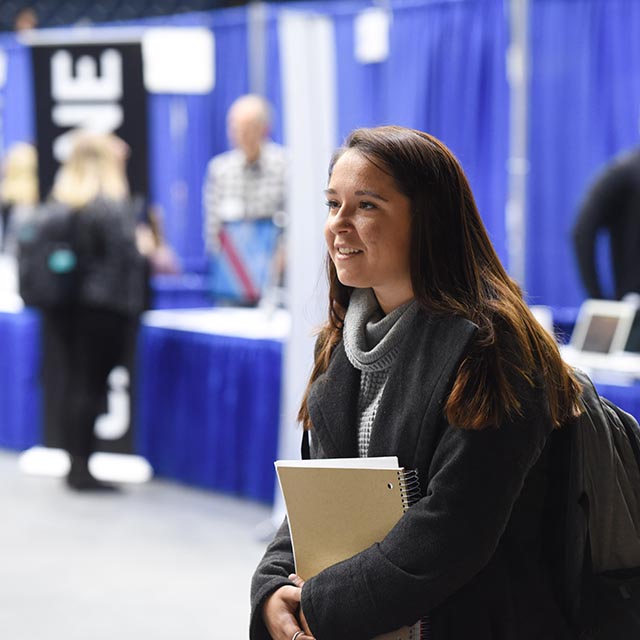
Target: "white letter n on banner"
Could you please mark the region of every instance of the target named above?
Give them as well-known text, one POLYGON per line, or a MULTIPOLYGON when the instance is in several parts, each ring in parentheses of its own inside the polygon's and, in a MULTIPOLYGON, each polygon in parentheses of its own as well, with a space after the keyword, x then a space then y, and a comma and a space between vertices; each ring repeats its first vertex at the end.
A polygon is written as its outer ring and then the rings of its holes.
MULTIPOLYGON (((120 104, 108 104, 81 103, 77 104, 56 105, 52 111, 52 120, 58 127, 68 127, 85 129, 99 133, 109 133, 118 129, 123 124, 123 110, 120 104)), ((54 156, 60 162, 64 161, 68 155, 70 142, 74 131, 69 131, 55 138, 53 149, 54 156)))

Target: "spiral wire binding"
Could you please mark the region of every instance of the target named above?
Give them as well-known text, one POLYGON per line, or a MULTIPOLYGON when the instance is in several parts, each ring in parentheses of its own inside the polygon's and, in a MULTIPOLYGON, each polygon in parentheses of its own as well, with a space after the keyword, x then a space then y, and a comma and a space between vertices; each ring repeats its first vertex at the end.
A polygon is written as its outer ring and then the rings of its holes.
MULTIPOLYGON (((398 472, 398 477, 403 506, 404 511, 417 502, 421 496, 420 484, 417 469, 404 469, 398 472)), ((431 636, 431 619, 427 616, 422 618, 419 622, 412 626, 409 635, 410 640, 429 640, 431 636)))
POLYGON ((420 496, 420 487, 418 473, 416 469, 403 469, 398 472, 398 478, 403 506, 405 511, 419 500, 420 496))
POLYGON ((431 620, 429 616, 424 616, 416 626, 419 626, 419 640, 429 640, 431 637, 431 620))

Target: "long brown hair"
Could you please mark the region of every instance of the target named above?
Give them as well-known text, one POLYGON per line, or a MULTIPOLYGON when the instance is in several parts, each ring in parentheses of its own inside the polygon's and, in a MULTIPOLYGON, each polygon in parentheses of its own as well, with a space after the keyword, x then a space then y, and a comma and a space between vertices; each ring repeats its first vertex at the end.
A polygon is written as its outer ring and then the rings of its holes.
MULTIPOLYGON (((581 387, 562 360, 554 340, 533 316, 523 299, 519 286, 508 276, 491 243, 479 214, 466 176, 455 157, 443 143, 426 133, 395 126, 354 130, 334 156, 329 168, 330 175, 337 160, 347 149, 355 150, 394 178, 398 190, 410 199, 412 220, 410 256, 411 282, 416 299, 429 313, 464 317, 479 326, 474 343, 460 365, 444 409, 449 424, 474 430, 500 425, 504 418, 521 412, 518 389, 524 382, 531 385, 540 376, 547 392, 551 420, 556 427, 580 412, 578 400, 581 387)), ((311 384, 327 369, 332 352, 341 339, 345 314, 353 288, 340 284, 332 261, 327 257, 329 288, 329 318, 320 331, 312 373, 298 416, 306 429, 312 428, 306 400, 311 384)))

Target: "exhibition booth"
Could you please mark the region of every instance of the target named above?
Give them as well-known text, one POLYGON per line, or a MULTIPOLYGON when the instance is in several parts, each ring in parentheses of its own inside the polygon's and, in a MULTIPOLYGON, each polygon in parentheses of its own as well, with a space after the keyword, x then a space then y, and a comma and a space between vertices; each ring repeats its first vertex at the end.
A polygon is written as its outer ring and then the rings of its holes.
MULTIPOLYGON (((199 309, 195 310, 159 310, 145 313, 139 335, 136 377, 132 386, 131 421, 133 452, 147 459, 156 475, 191 485, 269 503, 273 498, 274 484, 273 461, 277 457, 283 344, 290 330, 289 314, 284 310, 240 309, 199 309)), ((0 447, 21 451, 44 444, 42 389, 39 380, 40 345, 39 318, 35 311, 17 306, 13 309, 0 311, 0 439, 0 447)), ((107 411, 116 414, 126 408, 113 396, 107 399, 107 411)))
MULTIPOLYGON (((59 50, 93 58, 95 69, 111 49, 143 65, 146 31, 169 27, 177 39, 197 33, 205 75, 181 88, 143 78, 135 96, 115 105, 127 118, 136 169, 131 181, 162 214, 166 238, 184 267, 181 275, 154 279, 154 310, 144 316, 138 342, 137 375, 131 387, 134 452, 145 457, 159 476, 264 502, 273 500, 273 459, 299 454, 295 414, 310 368, 314 332, 327 310, 309 312, 309 299, 324 302, 326 295, 318 284, 322 277, 324 197, 327 163, 332 151, 354 127, 393 123, 431 132, 454 151, 467 173, 482 217, 499 256, 521 285, 530 304, 547 305, 561 342, 570 336, 584 296, 571 246, 571 230, 583 193, 596 172, 616 154, 637 144, 637 106, 640 102, 640 49, 634 25, 640 24, 640 3, 617 1, 604 11, 599 0, 539 0, 530 2, 525 50, 515 49, 505 1, 392 0, 382 3, 341 0, 334 2, 265 4, 98 26, 57 29, 30 40, 11 34, 0 35, 0 155, 18 141, 34 141, 44 130, 52 149, 67 124, 37 122, 38 102, 49 100, 38 112, 50 115, 64 106, 36 93, 33 85, 59 50), (235 98, 250 91, 265 95, 274 107, 272 138, 289 148, 291 160, 288 263, 289 313, 282 310, 210 308, 202 228, 202 183, 209 158, 227 149, 225 114, 235 98), (514 155, 513 115, 516 98, 527 102, 520 128, 529 144, 514 155), (513 200, 516 179, 526 182, 519 201, 513 200)), ((0 446, 20 451, 43 442, 38 314, 17 304, 0 311, 0 446)), ((590 370, 602 395, 640 417, 640 372, 621 372, 608 364, 590 370)), ((200 67, 182 56, 189 48, 160 46, 174 55, 177 71, 200 67)), ((599 259, 607 279, 607 252, 599 259)))
MULTIPOLYGON (((137 373, 132 389, 132 452, 146 458, 156 475, 190 485, 267 503, 273 501, 275 476, 273 462, 278 456, 279 428, 282 410, 283 350, 291 329, 289 312, 280 309, 217 309, 153 310, 144 315, 138 342, 137 373)), ((42 394, 39 382, 40 339, 38 314, 17 304, 0 312, 0 438, 0 447, 21 451, 44 444, 42 394)), ((599 314, 597 306, 596 313, 582 338, 583 345, 563 348, 565 358, 587 370, 595 382, 600 393, 633 415, 640 416, 640 355, 620 352, 606 353, 612 342, 600 334, 598 351, 593 350, 599 314)), ((294 426, 290 424, 293 439, 299 439, 294 426)), ((119 411, 112 401, 110 411, 119 411)))

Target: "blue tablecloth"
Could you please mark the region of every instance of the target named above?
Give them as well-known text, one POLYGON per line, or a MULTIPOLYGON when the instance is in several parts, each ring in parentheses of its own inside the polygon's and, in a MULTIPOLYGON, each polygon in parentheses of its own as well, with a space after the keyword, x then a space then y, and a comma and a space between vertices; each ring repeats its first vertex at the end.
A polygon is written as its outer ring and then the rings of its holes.
MULTIPOLYGON (((158 475, 200 487, 213 489, 266 502, 272 501, 275 478, 273 464, 277 454, 282 356, 282 341, 275 339, 232 337, 188 329, 188 324, 181 329, 143 324, 139 345, 139 380, 136 392, 136 451, 147 458, 158 475)), ((27 310, 17 313, 0 313, 0 447, 22 450, 42 442, 40 392, 38 383, 40 350, 38 315, 27 310)), ((597 383, 598 392, 636 417, 640 417, 640 383, 627 386, 597 383)))
POLYGON ((273 462, 276 458, 280 407, 281 358, 282 344, 275 340, 258 340, 197 333, 160 327, 144 326, 140 344, 140 386, 138 394, 137 450, 148 459, 157 474, 195 485, 240 495, 267 502, 272 502, 275 482, 273 462))
POLYGON ((23 450, 41 442, 42 435, 41 402, 39 380, 40 346, 39 333, 39 319, 37 313, 30 311, 23 311, 18 313, 0 312, 0 447, 18 450, 23 450))
MULTIPOLYGON (((213 489, 265 502, 272 502, 275 478, 273 463, 276 457, 279 425, 282 340, 233 337, 143 324, 139 338, 138 361, 139 373, 134 405, 135 451, 148 459, 156 474, 200 487, 213 489)), ((39 317, 35 311, 0 314, 0 447, 21 451, 42 442, 42 404, 39 380, 40 341, 39 336, 39 317)))

